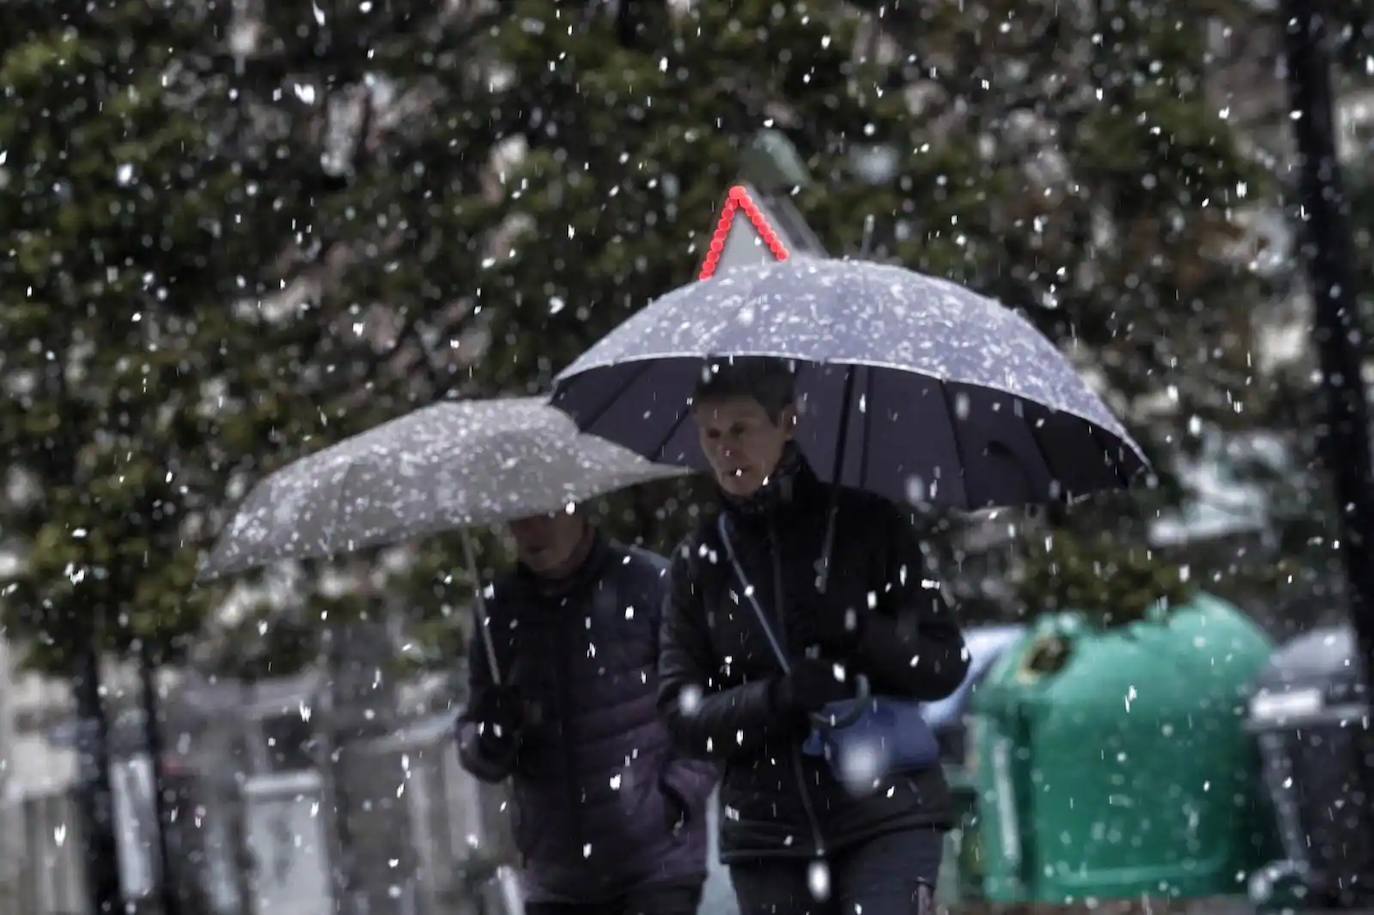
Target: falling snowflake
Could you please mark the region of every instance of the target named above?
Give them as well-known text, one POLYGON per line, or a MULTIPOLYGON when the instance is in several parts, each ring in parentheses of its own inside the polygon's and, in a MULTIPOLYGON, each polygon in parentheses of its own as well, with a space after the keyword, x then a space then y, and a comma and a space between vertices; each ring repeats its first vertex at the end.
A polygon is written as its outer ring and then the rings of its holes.
POLYGON ((827 863, 822 859, 818 859, 811 862, 808 872, 808 886, 813 898, 820 902, 829 899, 831 887, 830 874, 827 863))

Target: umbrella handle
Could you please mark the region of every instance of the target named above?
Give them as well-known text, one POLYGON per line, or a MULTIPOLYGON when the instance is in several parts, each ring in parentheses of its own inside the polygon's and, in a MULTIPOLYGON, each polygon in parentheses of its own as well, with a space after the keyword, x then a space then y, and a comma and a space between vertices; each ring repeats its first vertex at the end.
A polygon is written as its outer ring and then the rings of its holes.
POLYGON ((499 687, 502 680, 493 639, 488 623, 487 607, 479 578, 472 541, 467 529, 462 529, 460 535, 466 560, 474 585, 474 601, 473 605, 476 627, 481 635, 493 683, 499 687))
POLYGON ((839 716, 833 716, 820 713, 812 713, 813 724, 819 729, 838 729, 847 727, 855 723, 863 714, 866 709, 867 701, 871 695, 870 685, 867 677, 860 673, 856 678, 856 695, 848 711, 839 716))

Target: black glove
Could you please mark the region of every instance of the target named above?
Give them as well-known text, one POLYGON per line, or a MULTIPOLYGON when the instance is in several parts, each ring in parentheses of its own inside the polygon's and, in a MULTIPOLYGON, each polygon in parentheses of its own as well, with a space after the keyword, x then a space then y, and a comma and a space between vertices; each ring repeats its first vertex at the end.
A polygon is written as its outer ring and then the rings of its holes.
POLYGON ((793 642, 803 649, 820 648, 822 654, 836 658, 850 658, 857 652, 863 633, 864 615, 853 608, 845 609, 813 605, 803 607, 791 622, 793 642))
POLYGON ((919 883, 917 893, 917 915, 940 915, 936 900, 934 888, 925 883, 919 883))
POLYGON ((474 705, 471 718, 479 727, 479 748, 484 755, 496 758, 507 756, 515 750, 519 742, 520 732, 525 722, 524 704, 519 694, 512 686, 492 686, 484 691, 479 701, 474 705))
POLYGON ((792 663, 791 673, 773 682, 772 695, 774 706, 781 712, 788 714, 804 714, 819 711, 826 703, 849 697, 854 693, 849 685, 835 677, 835 662, 822 658, 803 658, 792 663))

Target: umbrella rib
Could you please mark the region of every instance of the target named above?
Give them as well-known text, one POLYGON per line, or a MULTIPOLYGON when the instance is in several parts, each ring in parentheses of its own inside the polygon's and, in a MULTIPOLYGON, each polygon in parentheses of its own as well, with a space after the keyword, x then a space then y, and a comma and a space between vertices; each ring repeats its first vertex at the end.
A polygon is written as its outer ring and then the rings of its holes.
MULTIPOLYGON (((1058 474, 1050 458, 1041 441, 1034 423, 1027 421, 1026 426, 1031 439, 1045 467, 1051 486, 1060 483, 1058 474)), ((1063 493, 1062 497, 1066 503, 1070 500, 1066 488, 1062 488, 1063 493)), ((1022 398, 1017 398, 1026 403, 1035 403, 1022 398)))
POLYGON ((655 360, 644 360, 637 363, 632 375, 623 384, 619 385, 593 413, 590 419, 584 423, 577 423, 582 431, 590 431, 593 425, 601 420, 604 416, 616 402, 621 394, 632 385, 655 364, 655 360))
POLYGON ((847 450, 849 431, 850 405, 853 397, 854 377, 857 367, 845 364, 845 376, 842 388, 838 437, 832 472, 834 486, 838 488, 843 485, 844 466, 848 458, 847 450))
POLYGON ((858 488, 862 489, 866 488, 869 462, 870 446, 870 435, 872 426, 871 411, 873 407, 874 400, 872 388, 874 374, 871 368, 864 367, 865 379, 861 397, 864 405, 863 416, 863 431, 860 454, 858 488))
POLYGON ((1098 446, 1107 460, 1115 477, 1123 488, 1129 488, 1129 481, 1118 461, 1112 456, 1110 448, 1104 447, 1100 437, 1098 427, 1093 422, 1087 422, 1089 436, 1098 446))
POLYGON ((947 381, 937 381, 947 413, 949 417, 956 459, 963 489, 963 502, 965 507, 969 509, 975 508, 971 496, 963 445, 960 439, 957 413, 950 399, 950 394, 947 387, 947 381))
MULTIPOLYGON (((860 399, 865 405, 865 414, 863 420, 864 428, 860 446, 859 465, 859 485, 862 489, 866 469, 869 421, 866 414, 868 386, 871 378, 871 370, 865 370, 864 390, 859 395, 860 399)), ((846 417, 852 407, 848 400, 853 374, 861 369, 857 366, 850 366, 846 389, 846 402, 842 405, 846 417)), ((864 302, 872 301, 868 294, 868 284, 866 274, 860 273, 858 277, 858 283, 864 293, 857 300, 864 302)), ((842 464, 837 471, 837 484, 843 479, 844 468, 842 464)), ((841 433, 847 437, 847 428, 841 433)), ((847 451, 847 440, 844 444, 847 451)))
POLYGON ((663 450, 672 439, 690 411, 690 404, 684 401, 674 421, 649 455, 649 459, 656 462, 661 462, 663 450))

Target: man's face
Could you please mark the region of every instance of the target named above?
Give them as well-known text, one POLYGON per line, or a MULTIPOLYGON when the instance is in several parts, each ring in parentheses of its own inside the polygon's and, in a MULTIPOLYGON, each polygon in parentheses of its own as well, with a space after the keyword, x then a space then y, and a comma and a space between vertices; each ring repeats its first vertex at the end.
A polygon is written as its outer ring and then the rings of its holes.
POLYGON ((537 575, 544 575, 564 573, 582 541, 587 526, 580 515, 561 512, 555 514, 527 517, 510 522, 508 526, 515 543, 519 560, 537 575))
POLYGON ((784 409, 775 424, 761 404, 751 397, 732 397, 724 399, 704 401, 694 407, 693 413, 698 429, 701 447, 721 488, 731 495, 746 497, 756 492, 778 464, 785 445, 793 436, 795 409, 790 406, 784 409))

